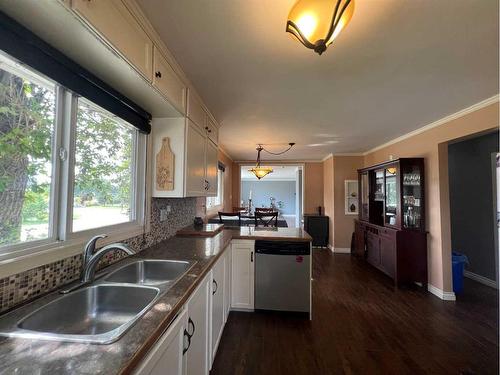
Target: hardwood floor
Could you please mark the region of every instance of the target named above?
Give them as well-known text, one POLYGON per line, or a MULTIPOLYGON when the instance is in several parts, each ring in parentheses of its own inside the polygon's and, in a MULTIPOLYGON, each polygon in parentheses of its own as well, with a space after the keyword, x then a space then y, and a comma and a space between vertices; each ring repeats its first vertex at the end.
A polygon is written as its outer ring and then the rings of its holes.
POLYGON ((455 302, 444 302, 428 293, 415 288, 395 289, 390 280, 363 262, 348 255, 333 255, 329 250, 314 250, 313 265, 313 322, 281 313, 255 313, 231 312, 210 375, 223 374, 385 374, 498 374, 498 296, 495 290, 466 279, 466 292, 455 302))

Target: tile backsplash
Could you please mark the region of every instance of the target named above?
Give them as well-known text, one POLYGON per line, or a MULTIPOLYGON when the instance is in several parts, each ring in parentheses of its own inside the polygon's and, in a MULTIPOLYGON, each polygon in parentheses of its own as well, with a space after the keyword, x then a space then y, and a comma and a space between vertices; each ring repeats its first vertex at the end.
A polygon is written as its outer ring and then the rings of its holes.
MULTIPOLYGON (((26 301, 53 290, 78 278, 80 274, 82 265, 82 258, 80 254, 0 279, 0 313, 26 301)), ((145 249, 174 235, 180 229, 192 223, 196 212, 196 198, 153 198, 151 209, 151 228, 150 232, 123 241, 137 251, 145 249), (170 212, 165 221, 160 222, 160 210, 170 205, 170 212)), ((126 256, 123 252, 113 252, 104 256, 99 267, 103 267, 119 260, 126 256)))

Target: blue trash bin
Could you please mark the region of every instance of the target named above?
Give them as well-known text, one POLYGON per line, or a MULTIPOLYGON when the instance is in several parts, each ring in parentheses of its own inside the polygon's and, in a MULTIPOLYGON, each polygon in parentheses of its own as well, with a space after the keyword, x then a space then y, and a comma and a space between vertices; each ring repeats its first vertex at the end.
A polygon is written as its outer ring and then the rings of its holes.
POLYGON ((466 263, 469 264, 467 256, 457 252, 452 252, 452 263, 453 285, 453 290, 455 294, 459 294, 463 292, 463 279, 464 267, 466 263))

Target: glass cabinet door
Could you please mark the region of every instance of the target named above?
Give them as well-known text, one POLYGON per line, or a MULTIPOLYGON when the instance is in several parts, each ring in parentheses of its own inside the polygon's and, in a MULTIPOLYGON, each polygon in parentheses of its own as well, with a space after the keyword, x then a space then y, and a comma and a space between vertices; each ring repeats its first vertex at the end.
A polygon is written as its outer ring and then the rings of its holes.
POLYGON ((363 172, 360 177, 361 181, 361 191, 360 195, 361 203, 361 212, 360 210, 361 219, 364 220, 368 221, 369 219, 369 177, 368 172, 363 172))
POLYGON ((385 196, 384 191, 384 170, 377 170, 375 173, 375 183, 374 200, 377 201, 383 201, 385 196))
POLYGON ((402 226, 407 229, 412 229, 421 230, 423 221, 422 215, 423 195, 421 182, 422 178, 422 172, 419 165, 405 165, 402 169, 402 226))
POLYGON ((398 171, 396 166, 390 166, 385 169, 385 198, 384 221, 385 225, 393 225, 393 226, 397 224, 397 203, 398 205, 397 181, 398 171))

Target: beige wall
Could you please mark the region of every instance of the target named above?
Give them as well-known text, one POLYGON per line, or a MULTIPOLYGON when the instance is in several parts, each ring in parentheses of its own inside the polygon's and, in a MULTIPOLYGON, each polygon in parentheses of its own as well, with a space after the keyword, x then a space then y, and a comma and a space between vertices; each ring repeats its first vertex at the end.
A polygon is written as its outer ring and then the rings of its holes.
POLYGON ((323 162, 323 191, 324 213, 327 216, 329 216, 329 243, 330 247, 333 247, 334 241, 334 224, 333 220, 334 216, 334 173, 333 175, 334 167, 334 158, 330 157, 323 162))
POLYGON ((448 142, 477 133, 497 128, 499 124, 499 105, 495 103, 454 120, 373 152, 365 156, 363 163, 367 166, 389 160, 391 154, 393 158, 406 157, 425 157, 425 171, 426 185, 425 189, 427 210, 426 219, 428 234, 428 251, 429 283, 438 288, 448 292, 452 291, 451 266, 451 246, 449 216, 448 172, 447 159, 447 146, 448 142))
POLYGON ((358 180, 357 169, 363 168, 363 156, 334 156, 334 167, 333 171, 334 175, 334 214, 333 218, 334 236, 334 241, 333 245, 335 249, 341 248, 342 249, 350 249, 351 243, 351 237, 354 230, 354 221, 358 216, 345 214, 345 180, 358 180))
POLYGON ((323 206, 323 163, 319 162, 306 162, 304 168, 304 195, 303 193, 304 201, 304 213, 317 213, 318 206, 323 206))

